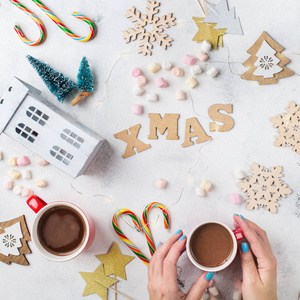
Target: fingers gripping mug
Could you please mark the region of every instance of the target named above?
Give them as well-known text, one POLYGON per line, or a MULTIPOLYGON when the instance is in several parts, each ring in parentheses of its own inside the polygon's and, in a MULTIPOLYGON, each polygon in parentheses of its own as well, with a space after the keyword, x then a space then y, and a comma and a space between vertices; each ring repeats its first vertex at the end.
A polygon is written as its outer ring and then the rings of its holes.
POLYGON ((238 247, 236 242, 244 238, 243 232, 240 228, 232 230, 226 225, 219 222, 211 221, 202 223, 194 228, 191 232, 187 240, 187 254, 191 262, 198 268, 204 271, 211 272, 216 272, 224 269, 230 265, 236 256, 238 247))
POLYGON ((38 252, 44 257, 49 260, 62 262, 73 259, 89 247, 93 242, 95 234, 95 226, 91 218, 88 217, 82 210, 72 203, 66 202, 55 202, 48 204, 36 195, 33 195, 28 198, 27 203, 32 210, 36 213, 31 230, 31 236, 33 244, 38 252))

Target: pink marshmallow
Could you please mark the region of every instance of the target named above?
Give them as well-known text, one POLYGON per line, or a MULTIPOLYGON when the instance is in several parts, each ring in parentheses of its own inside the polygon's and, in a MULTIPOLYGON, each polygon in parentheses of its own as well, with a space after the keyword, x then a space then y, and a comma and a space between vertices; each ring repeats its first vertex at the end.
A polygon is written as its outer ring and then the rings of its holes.
POLYGON ((182 90, 176 90, 176 99, 180 101, 185 100, 186 100, 186 95, 184 91, 182 90))
POLYGON ((48 162, 44 159, 40 157, 38 157, 37 156, 36 161, 39 166, 44 166, 49 165, 49 162, 48 162))
POLYGON ((239 193, 232 193, 231 195, 230 193, 230 197, 229 195, 231 203, 235 204, 239 204, 242 203, 242 199, 239 193))
POLYGON ((23 188, 21 192, 21 196, 24 197, 28 197, 32 195, 33 193, 33 191, 31 189, 27 188, 23 188))
POLYGON ((134 104, 133 107, 133 114, 139 115, 143 113, 143 106, 139 104, 134 104))
POLYGON ((181 77, 185 74, 184 73, 183 69, 176 67, 174 68, 173 68, 172 72, 174 76, 179 77, 181 77))
POLYGON ((3 183, 3 187, 5 190, 9 190, 12 189, 13 185, 13 181, 10 179, 8 178, 4 180, 3 183))
POLYGON ((164 179, 160 178, 158 179, 157 179, 156 183, 156 187, 159 189, 164 189, 167 185, 167 181, 164 179))
POLYGON ((147 81, 147 79, 143 76, 138 76, 137 79, 137 83, 139 87, 142 87, 146 85, 147 81))
POLYGON ((190 66, 194 64, 195 62, 195 57, 188 55, 186 55, 183 60, 185 64, 190 65, 190 66))
POLYGON ((17 160, 17 165, 20 166, 26 166, 30 164, 30 161, 28 157, 26 156, 21 156, 23 157, 19 157, 17 160))
POLYGON ((141 75, 142 73, 140 69, 139 68, 135 68, 131 71, 133 72, 131 73, 133 77, 137 77, 141 75))
POLYGON ((204 62, 208 59, 208 55, 202 51, 199 51, 196 56, 197 56, 197 57, 200 61, 204 62))
POLYGON ((169 85, 168 84, 163 77, 160 77, 156 79, 155 82, 158 88, 165 88, 169 85))

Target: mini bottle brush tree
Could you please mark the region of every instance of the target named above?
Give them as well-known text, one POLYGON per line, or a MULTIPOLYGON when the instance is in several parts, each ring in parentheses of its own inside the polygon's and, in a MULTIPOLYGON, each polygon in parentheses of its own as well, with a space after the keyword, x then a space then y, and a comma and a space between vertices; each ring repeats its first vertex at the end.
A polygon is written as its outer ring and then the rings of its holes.
POLYGON ((26 56, 30 63, 37 72, 52 94, 54 94, 59 102, 63 102, 65 98, 77 85, 69 78, 62 73, 57 71, 48 65, 29 55, 26 56))
POLYGON ((79 95, 70 103, 74 106, 78 104, 84 97, 87 97, 91 95, 93 91, 94 87, 94 82, 92 72, 91 72, 89 64, 85 56, 83 58, 80 64, 79 71, 77 77, 77 86, 80 91, 80 95, 79 95))

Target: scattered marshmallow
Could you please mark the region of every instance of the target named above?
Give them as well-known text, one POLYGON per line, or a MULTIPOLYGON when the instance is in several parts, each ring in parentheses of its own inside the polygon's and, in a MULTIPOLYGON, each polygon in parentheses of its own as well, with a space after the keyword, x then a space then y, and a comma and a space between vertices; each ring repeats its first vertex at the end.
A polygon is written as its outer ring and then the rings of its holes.
POLYGON ((32 179, 32 174, 30 170, 24 170, 22 173, 22 174, 23 179, 27 179, 26 180, 32 179))
POLYGON ((31 189, 27 188, 23 188, 21 192, 21 196, 24 197, 28 197, 32 195, 33 193, 33 191, 31 189))
POLYGON ((236 204, 241 204, 242 202, 242 196, 241 198, 240 194, 236 193, 232 193, 231 195, 230 193, 230 197, 229 195, 231 203, 236 204))
POLYGON ((0 160, 3 160, 3 154, 4 153, 0 152, 0 160))
POLYGON ((142 73, 140 69, 138 68, 134 68, 131 73, 133 77, 139 77, 142 73))
POLYGON ((212 183, 206 180, 203 180, 200 185, 200 188, 207 192, 212 190, 213 186, 212 183))
POLYGON ((145 91, 142 87, 136 86, 135 88, 134 86, 133 93, 136 97, 137 96, 141 96, 145 91))
POLYGON ((206 193, 202 188, 196 187, 196 195, 199 197, 205 197, 206 195, 206 193))
POLYGON ((216 77, 217 76, 219 72, 216 68, 212 67, 205 73, 212 78, 216 77))
POLYGON ((3 181, 3 187, 5 190, 9 190, 12 189, 13 185, 13 181, 11 179, 7 178, 3 181))
POLYGON ((176 99, 180 101, 186 100, 186 93, 182 90, 176 90, 176 99))
POLYGON ((241 180, 245 178, 245 175, 243 171, 241 170, 236 170, 235 169, 234 174, 235 179, 241 180))
POLYGON ((11 166, 17 166, 17 158, 13 157, 9 159, 8 164, 11 166))
POLYGON ((19 195, 20 195, 23 189, 23 187, 21 186, 16 186, 15 188, 14 186, 13 192, 14 194, 19 195))
POLYGON ((202 73, 202 69, 200 65, 195 65, 191 66, 191 74, 194 76, 198 75, 202 73))
POLYGON ((40 157, 38 157, 37 156, 36 161, 39 166, 44 166, 49 165, 49 162, 44 159, 40 157))
POLYGON ((152 63, 148 66, 148 70, 152 73, 155 73, 160 70, 161 66, 156 63, 152 63))
POLYGON ((139 87, 142 87, 146 85, 147 81, 147 80, 144 76, 140 75, 142 76, 138 76, 137 79, 137 83, 139 87))
POLYGON ((21 177, 21 173, 15 170, 10 170, 8 173, 9 178, 13 180, 15 180, 21 177))
POLYGON ((158 100, 158 95, 155 93, 148 93, 146 96, 146 98, 148 102, 157 102, 158 100))
POLYGON ((43 187, 42 188, 47 186, 47 182, 45 180, 41 179, 37 179, 35 182, 35 185, 39 187, 43 187))
POLYGON ((162 68, 167 71, 168 71, 172 68, 172 64, 170 62, 166 61, 162 63, 162 68))
POLYGON ((196 59, 194 59, 196 58, 190 55, 185 55, 184 59, 183 60, 185 64, 190 65, 190 66, 194 64, 196 59))
POLYGON ((185 74, 184 73, 183 69, 179 68, 180 67, 175 67, 174 69, 173 67, 172 74, 177 77, 181 77, 185 74))
POLYGON ((165 88, 169 85, 168 84, 163 77, 160 77, 156 79, 155 82, 158 88, 165 88))
POLYGON ((167 181, 164 179, 160 178, 158 179, 157 179, 156 183, 156 187, 159 189, 164 189, 167 185, 167 181))
POLYGON ((201 62, 205 62, 208 58, 208 55, 202 51, 199 51, 196 56, 197 56, 197 57, 201 62))
POLYGON ((218 296, 219 294, 219 293, 216 287, 209 287, 208 289, 209 293, 213 296, 218 296))
POLYGON ((211 43, 205 40, 204 40, 201 45, 201 50, 206 53, 208 53, 210 51, 211 47, 211 43))
POLYGON ((143 106, 139 104, 134 104, 132 108, 133 114, 139 115, 143 113, 143 106))
POLYGON ((193 77, 191 77, 187 79, 186 83, 190 89, 191 89, 195 88, 198 84, 198 81, 193 77))
POLYGON ((19 157, 17 160, 17 165, 20 166, 26 166, 30 164, 30 161, 28 157, 26 156, 21 156, 23 157, 19 157))
POLYGON ((242 298, 242 294, 241 290, 235 290, 233 294, 233 298, 231 299, 236 300, 241 300, 242 298))

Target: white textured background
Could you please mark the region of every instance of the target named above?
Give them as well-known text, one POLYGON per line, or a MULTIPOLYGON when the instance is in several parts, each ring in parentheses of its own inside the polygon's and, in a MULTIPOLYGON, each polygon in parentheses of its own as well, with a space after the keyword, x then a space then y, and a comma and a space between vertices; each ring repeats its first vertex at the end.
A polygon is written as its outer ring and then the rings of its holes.
MULTIPOLYGON (((32 249, 33 253, 27 256, 31 266, 24 267, 14 264, 9 266, 1 263, 0 299, 81 299, 85 284, 78 271, 93 272, 100 263, 94 255, 106 252, 114 240, 118 241, 123 253, 131 255, 129 249, 119 241, 111 226, 112 215, 117 209, 128 208, 140 215, 145 205, 153 201, 161 201, 169 208, 171 216, 171 231, 164 230, 161 216, 156 225, 151 226, 155 242, 164 241, 180 227, 186 234, 199 222, 212 219, 221 221, 231 226, 233 212, 240 213, 256 222, 267 231, 278 262, 278 289, 279 299, 296 300, 300 287, 300 239, 299 235, 300 211, 299 157, 287 148, 277 148, 273 146, 275 133, 269 118, 283 112, 289 101, 293 100, 299 104, 299 75, 280 80, 277 85, 259 86, 255 83, 242 80, 238 75, 246 70, 241 64, 250 56, 245 52, 265 30, 279 43, 286 48, 283 53, 292 61, 286 66, 300 74, 299 48, 300 28, 299 24, 300 4, 293 0, 280 1, 260 0, 247 1, 229 0, 229 8, 234 6, 243 26, 244 36, 224 35, 224 48, 211 52, 206 67, 214 66, 220 70, 219 76, 213 81, 204 74, 199 76, 199 87, 191 91, 196 106, 193 111, 191 99, 183 102, 176 101, 174 96, 176 88, 185 88, 185 79, 174 78, 171 73, 161 71, 156 76, 165 76, 170 84, 169 88, 159 92, 160 102, 148 104, 144 96, 137 98, 131 92, 134 80, 130 75, 131 69, 136 66, 144 70, 150 80, 155 77, 145 70, 149 63, 167 60, 189 72, 187 67, 183 66, 182 59, 185 54, 196 55, 200 45, 191 41, 197 30, 191 16, 203 16, 196 1, 163 1, 160 12, 164 14, 173 12, 178 24, 166 31, 174 40, 173 46, 166 51, 154 44, 153 57, 138 56, 136 42, 126 45, 120 32, 132 25, 123 15, 133 5, 144 12, 144 1, 65 1, 48 1, 44 2, 76 33, 85 35, 87 26, 71 16, 73 10, 85 14, 95 21, 98 31, 95 39, 87 43, 81 43, 74 41, 57 28, 54 23, 31 2, 21 2, 38 15, 46 27, 48 36, 44 44, 37 47, 28 47, 19 40, 13 29, 14 24, 19 24, 29 38, 36 39, 37 29, 33 22, 7 0, 0 0, 0 94, 6 88, 12 76, 17 76, 40 89, 44 97, 98 133, 108 141, 102 153, 85 175, 73 180, 52 166, 44 168, 36 166, 33 153, 4 136, 0 136, 0 151, 4 152, 5 160, 0 162, 1 182, 10 168, 7 164, 8 157, 26 155, 32 159, 31 168, 35 179, 43 177, 50 183, 46 189, 34 188, 35 192, 49 202, 57 200, 67 200, 77 204, 94 218, 97 226, 97 235, 91 248, 73 261, 65 263, 48 262, 32 249), (232 173, 236 167, 248 172, 253 161, 268 167, 283 165, 284 179, 294 192, 280 202, 278 213, 274 215, 262 209, 247 212, 245 205, 235 206, 230 203, 228 197, 230 193, 239 191, 232 173), (26 60, 26 53, 39 58, 75 80, 81 57, 87 56, 95 77, 95 93, 84 103, 74 108, 67 102, 62 105, 58 103, 26 60), (209 135, 208 107, 217 103, 233 103, 235 128, 228 133, 211 133, 213 140, 201 149, 201 144, 185 148, 180 147, 184 137, 185 119, 196 117, 209 135), (148 112, 162 113, 179 113, 179 141, 169 141, 163 136, 148 142, 149 123, 148 112), (113 134, 139 123, 143 125, 138 138, 151 144, 152 148, 125 160, 121 156, 126 146, 122 141, 114 139, 113 134), (205 198, 195 197, 195 186, 186 183, 190 173, 199 182, 204 177, 213 182, 215 189, 205 198), (158 177, 166 178, 170 184, 166 190, 157 190, 154 185, 158 177), (140 116, 132 115, 133 103, 145 104, 145 113, 140 116), (231 73, 227 60, 231 62, 231 73)), ((117 289, 135 299, 147 299, 147 268, 138 258, 127 266, 128 282, 121 280, 117 289)), ((0 221, 6 221, 25 213, 29 228, 35 215, 26 205, 25 200, 9 191, 0 191, 0 221)), ((214 276, 222 299, 231 299, 235 280, 241 277, 239 258, 229 268, 214 276)), ((183 254, 179 264, 179 276, 185 292, 200 274, 183 254)), ((123 222, 122 228, 148 256, 148 250, 142 234, 137 234, 123 222)), ((151 220, 155 221, 159 212, 152 211, 151 220)), ((99 299, 98 295, 90 295, 87 299, 99 299)), ((145 90, 157 89, 151 83, 145 90)), ((113 293, 109 291, 109 299, 114 299, 113 293)))

